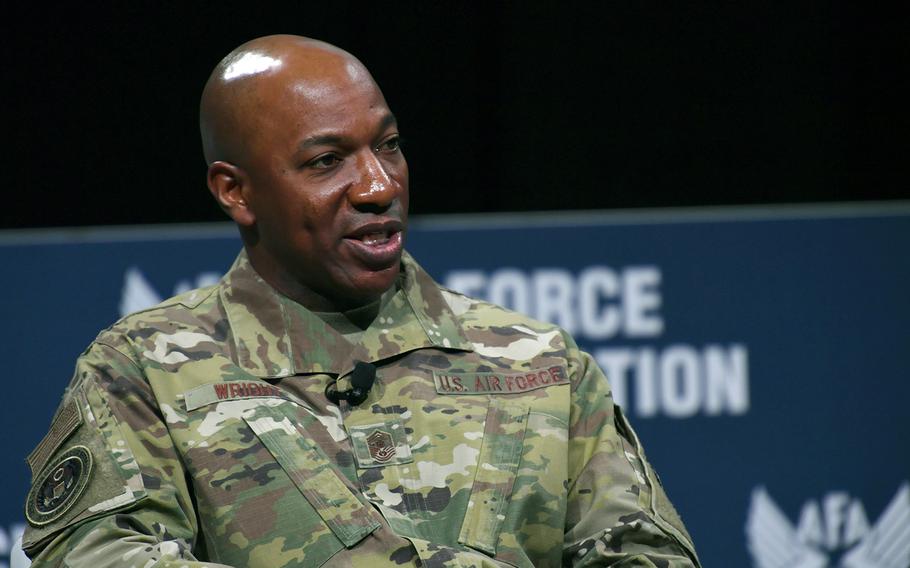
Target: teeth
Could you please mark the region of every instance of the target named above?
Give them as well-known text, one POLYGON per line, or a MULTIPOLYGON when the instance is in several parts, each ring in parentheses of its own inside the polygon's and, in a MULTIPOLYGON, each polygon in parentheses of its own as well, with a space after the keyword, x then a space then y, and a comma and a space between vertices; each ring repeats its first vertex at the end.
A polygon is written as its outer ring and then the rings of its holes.
POLYGON ((379 245, 384 244, 388 242, 389 238, 388 234, 384 232, 377 233, 373 233, 364 235, 360 238, 364 244, 371 245, 379 245))

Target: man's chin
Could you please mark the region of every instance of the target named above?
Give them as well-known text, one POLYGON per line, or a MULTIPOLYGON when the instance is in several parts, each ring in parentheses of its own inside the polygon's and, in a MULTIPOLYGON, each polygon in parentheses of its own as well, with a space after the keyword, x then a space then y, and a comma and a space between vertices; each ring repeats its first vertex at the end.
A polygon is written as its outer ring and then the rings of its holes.
POLYGON ((400 262, 392 266, 379 270, 362 271, 353 281, 345 291, 344 296, 336 299, 336 303, 343 306, 345 311, 366 305, 380 299, 385 292, 394 287, 400 271, 400 262))

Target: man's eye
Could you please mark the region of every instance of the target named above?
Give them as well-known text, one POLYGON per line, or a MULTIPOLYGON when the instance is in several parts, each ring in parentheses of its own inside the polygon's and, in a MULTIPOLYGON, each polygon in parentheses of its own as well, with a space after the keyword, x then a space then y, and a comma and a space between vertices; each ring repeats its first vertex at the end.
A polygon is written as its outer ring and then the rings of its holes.
POLYGON ((333 154, 326 154, 316 158, 307 163, 307 166, 318 169, 326 169, 334 166, 341 161, 339 157, 333 154))
POLYGON ((394 136, 381 143, 377 148, 378 151, 394 152, 400 149, 401 140, 399 136, 394 136))

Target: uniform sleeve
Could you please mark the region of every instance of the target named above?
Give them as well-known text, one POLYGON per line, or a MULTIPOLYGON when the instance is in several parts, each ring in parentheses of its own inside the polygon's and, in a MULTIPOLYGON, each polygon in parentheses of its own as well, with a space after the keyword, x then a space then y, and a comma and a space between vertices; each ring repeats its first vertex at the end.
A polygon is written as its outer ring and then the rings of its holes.
POLYGON ((189 568, 224 565, 196 561, 196 554, 204 552, 192 500, 184 472, 161 413, 139 367, 119 350, 96 343, 79 359, 75 375, 46 437, 28 458, 34 476, 26 504, 27 526, 22 543, 35 568, 55 566, 100 568, 181 566, 189 568))
POLYGON ((618 406, 614 405, 609 385, 602 372, 589 355, 580 351, 569 338, 569 369, 573 392, 569 431, 569 491, 563 559, 565 565, 681 568, 700 566, 690 536, 666 495, 656 475, 646 459, 640 443, 618 406))

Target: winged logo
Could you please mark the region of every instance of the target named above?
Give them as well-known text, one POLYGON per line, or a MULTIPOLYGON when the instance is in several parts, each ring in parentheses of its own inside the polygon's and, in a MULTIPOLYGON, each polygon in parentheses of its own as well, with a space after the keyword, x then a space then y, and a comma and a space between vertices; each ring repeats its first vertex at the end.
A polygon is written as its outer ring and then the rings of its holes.
POLYGON ((753 491, 746 526, 747 546, 757 568, 824 568, 830 566, 841 568, 907 568, 910 564, 910 483, 904 482, 876 523, 844 552, 839 561, 831 558, 831 551, 819 542, 810 542, 803 535, 803 527, 796 528, 772 499, 764 487, 758 487, 753 491))
POLYGON ((905 482, 900 488, 896 496, 886 508, 875 525, 861 542, 845 554, 842 564, 844 568, 879 567, 884 568, 902 568, 910 566, 910 483, 905 482))

